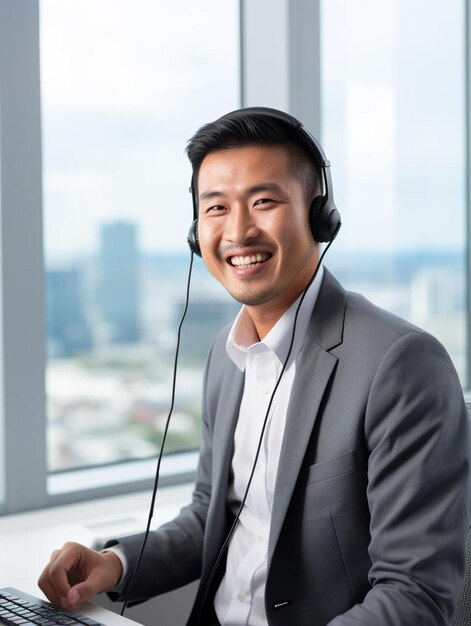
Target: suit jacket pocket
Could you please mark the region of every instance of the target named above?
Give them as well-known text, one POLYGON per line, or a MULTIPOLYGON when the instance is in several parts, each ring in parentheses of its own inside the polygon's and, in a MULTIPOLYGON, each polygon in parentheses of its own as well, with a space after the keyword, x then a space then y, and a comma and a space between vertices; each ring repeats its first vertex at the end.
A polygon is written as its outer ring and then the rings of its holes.
POLYGON ((305 473, 300 480, 301 485, 306 485, 326 480, 349 473, 357 468, 357 463, 353 451, 350 451, 339 456, 316 463, 306 468, 305 473))
POLYGON ((359 509, 367 510, 366 489, 367 478, 365 474, 357 463, 353 452, 348 452, 342 455, 311 465, 304 476, 304 480, 300 477, 293 504, 298 513, 304 520, 308 520, 338 516, 348 515, 359 509))

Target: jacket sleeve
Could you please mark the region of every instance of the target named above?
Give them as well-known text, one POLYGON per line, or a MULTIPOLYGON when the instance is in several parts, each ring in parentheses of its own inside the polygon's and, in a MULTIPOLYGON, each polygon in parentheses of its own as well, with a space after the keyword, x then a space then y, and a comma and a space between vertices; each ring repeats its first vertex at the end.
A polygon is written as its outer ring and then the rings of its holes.
POLYGON ((468 417, 459 381, 449 357, 439 342, 425 332, 413 332, 398 340, 388 351, 377 370, 368 399, 365 423, 365 444, 369 452, 367 494, 371 518, 369 551, 372 564, 369 574, 371 589, 362 602, 329 622, 329 626, 448 626, 464 573, 466 536, 469 522, 469 475, 470 443, 468 417))
MULTIPOLYGON (((197 472, 196 482, 191 503, 183 509, 175 519, 156 530, 150 532, 139 569, 131 591, 129 601, 133 604, 144 601, 154 596, 177 588, 199 578, 201 571, 204 531, 211 493, 212 443, 210 426, 207 417, 205 394, 203 392, 203 436, 197 472)), ((104 548, 119 544, 127 560, 127 573, 119 587, 108 594, 112 600, 124 601, 139 555, 144 537, 143 533, 108 541, 104 548)), ((210 358, 209 358, 204 377, 204 389, 206 387, 210 358)))

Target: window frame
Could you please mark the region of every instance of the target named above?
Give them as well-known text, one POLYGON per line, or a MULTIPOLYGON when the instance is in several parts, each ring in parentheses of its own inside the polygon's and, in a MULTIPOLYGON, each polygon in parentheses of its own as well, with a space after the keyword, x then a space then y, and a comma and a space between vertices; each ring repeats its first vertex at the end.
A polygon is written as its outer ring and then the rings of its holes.
POLYGON ((45 361, 42 226, 41 136, 39 65, 39 18, 37 2, 14 3, 0 0, 0 252, 1 388, 0 421, 2 425, 3 486, 4 498, 2 510, 9 513, 44 506, 46 499, 46 426, 44 381, 45 361))

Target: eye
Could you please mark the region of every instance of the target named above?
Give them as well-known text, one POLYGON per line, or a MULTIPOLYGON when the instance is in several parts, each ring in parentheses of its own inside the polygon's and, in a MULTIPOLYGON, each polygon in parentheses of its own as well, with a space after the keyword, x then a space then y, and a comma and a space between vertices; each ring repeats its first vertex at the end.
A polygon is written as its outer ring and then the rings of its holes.
POLYGON ((275 203, 275 200, 271 198, 260 198, 254 202, 254 206, 258 206, 275 203))
POLYGON ((227 209, 222 205, 215 205, 208 207, 203 211, 206 213, 219 213, 224 211, 227 209))

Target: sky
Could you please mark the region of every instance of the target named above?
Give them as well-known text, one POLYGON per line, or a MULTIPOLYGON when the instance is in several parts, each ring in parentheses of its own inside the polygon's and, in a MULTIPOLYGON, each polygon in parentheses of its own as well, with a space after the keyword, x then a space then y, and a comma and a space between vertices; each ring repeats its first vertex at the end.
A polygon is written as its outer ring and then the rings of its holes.
POLYGON ((464 1, 456 0, 447 1, 445 16, 443 3, 436 0, 325 0, 323 4, 324 36, 322 44, 323 58, 323 145, 331 161, 337 203, 343 210, 342 245, 348 248, 384 251, 421 249, 442 250, 463 249, 465 240, 465 130, 464 1))
POLYGON ((41 0, 41 83, 42 95, 45 238, 46 255, 48 259, 77 255, 97 248, 99 225, 112 220, 126 220, 138 223, 141 247, 146 251, 184 249, 192 214, 191 199, 188 189, 191 174, 185 151, 187 141, 199 126, 239 106, 239 66, 238 3, 234 0, 169 1, 133 0, 41 0))
MULTIPOLYGON (((41 87, 42 91, 45 249, 47 261, 71 258, 97 250, 100 224, 119 219, 138 223, 140 247, 147 252, 186 251, 186 234, 191 220, 190 169, 184 151, 187 140, 200 125, 239 106, 239 41, 238 2, 234 0, 165 0, 41 0, 41 87)), ((336 201, 343 215, 342 248, 351 251, 436 250, 462 249, 464 242, 464 105, 463 0, 448 0, 446 20, 439 0, 326 0, 322 4, 323 146, 331 161, 336 201)))

